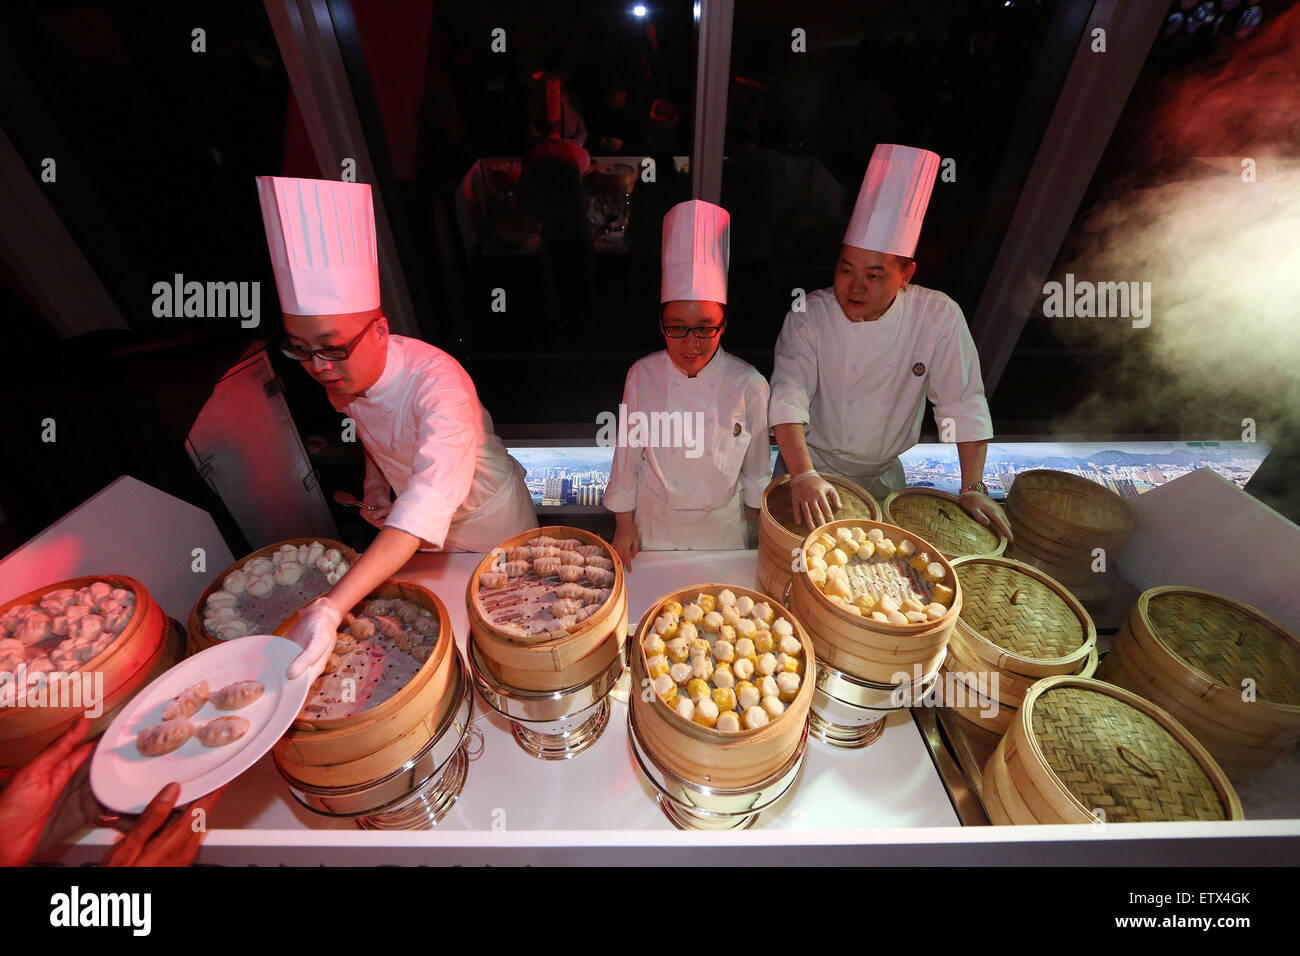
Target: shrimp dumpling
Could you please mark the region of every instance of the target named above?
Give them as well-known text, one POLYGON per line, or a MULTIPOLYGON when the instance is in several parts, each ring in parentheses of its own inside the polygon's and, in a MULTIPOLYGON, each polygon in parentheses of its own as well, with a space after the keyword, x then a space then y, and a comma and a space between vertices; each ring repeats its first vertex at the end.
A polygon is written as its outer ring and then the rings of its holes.
POLYGON ((164 721, 170 721, 179 718, 188 718, 198 711, 206 701, 208 697, 208 689, 206 681, 202 680, 187 688, 179 695, 171 700, 165 708, 162 715, 164 721))
POLYGON ((241 681, 226 686, 209 695, 209 699, 218 710, 235 710, 243 708, 258 699, 264 691, 264 687, 259 681, 241 681))

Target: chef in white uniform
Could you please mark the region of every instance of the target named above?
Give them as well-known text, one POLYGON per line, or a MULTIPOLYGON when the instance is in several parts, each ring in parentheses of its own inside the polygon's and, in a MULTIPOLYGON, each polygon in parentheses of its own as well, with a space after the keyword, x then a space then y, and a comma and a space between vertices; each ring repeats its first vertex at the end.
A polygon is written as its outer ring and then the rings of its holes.
POLYGON ((935 152, 882 143, 874 151, 845 236, 832 287, 808 294, 803 308, 788 312, 776 347, 769 413, 785 468, 791 474, 795 514, 815 526, 831 519, 839 498, 819 470, 849 478, 880 499, 906 484, 899 455, 918 441, 927 397, 932 402, 941 440, 956 442, 962 475, 961 504, 978 520, 1011 535, 1003 510, 988 496, 981 476, 992 428, 975 347, 959 306, 943 293, 910 284, 916 267, 913 255, 940 161, 935 152))
POLYGON ((287 335, 284 351, 324 387, 334 408, 354 421, 367 456, 363 514, 382 530, 361 558, 328 594, 309 605, 288 635, 306 648, 290 669, 291 678, 307 670, 318 673, 328 659, 342 614, 405 564, 416 550, 486 551, 512 535, 537 526, 522 467, 505 451, 466 371, 447 353, 419 340, 390 334, 381 308, 371 189, 365 184, 259 176, 257 187, 287 335))
POLYGON ((720 206, 697 200, 678 204, 664 217, 662 254, 661 325, 667 348, 637 361, 627 374, 623 402, 627 441, 618 443, 603 504, 617 515, 614 547, 627 566, 639 550, 730 550, 746 548, 747 522, 756 520, 764 489, 771 476, 767 419, 768 383, 754 367, 722 350, 719 340, 724 329, 729 241, 729 215, 720 206), (635 430, 639 415, 652 426, 646 431, 635 430), (676 437, 662 423, 679 422, 676 437))

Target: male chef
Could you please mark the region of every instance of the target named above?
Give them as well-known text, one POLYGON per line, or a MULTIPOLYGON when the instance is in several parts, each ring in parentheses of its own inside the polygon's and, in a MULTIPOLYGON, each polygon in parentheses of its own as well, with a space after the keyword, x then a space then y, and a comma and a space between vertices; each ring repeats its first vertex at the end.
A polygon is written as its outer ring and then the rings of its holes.
POLYGON ((729 217, 724 208, 695 199, 674 206, 664 218, 662 248, 661 323, 666 349, 636 361, 627 375, 621 412, 627 421, 628 441, 617 446, 603 504, 617 515, 614 548, 628 566, 639 550, 740 550, 747 547, 747 521, 755 520, 771 473, 767 421, 768 383, 755 368, 719 347, 726 320, 729 217), (638 435, 633 426, 638 417, 650 427, 638 435))
POLYGON ((369 184, 259 176, 256 183, 287 336, 282 351, 324 387, 333 407, 354 421, 366 455, 363 516, 382 529, 370 547, 329 593, 306 607, 288 636, 306 648, 289 669, 290 680, 307 671, 317 675, 327 662, 343 614, 404 565, 417 550, 486 551, 512 535, 537 526, 522 467, 506 451, 464 368, 447 353, 420 340, 391 334, 381 309, 373 208, 369 184))
POLYGON ((977 520, 1010 536, 1009 524, 1001 508, 988 495, 982 477, 991 426, 976 350, 959 306, 943 293, 911 284, 915 268, 913 256, 940 160, 936 153, 906 146, 883 144, 875 148, 844 239, 831 288, 807 295, 806 307, 788 312, 776 346, 769 415, 785 467, 791 475, 794 513, 814 526, 832 520, 839 496, 818 470, 847 477, 880 499, 905 485, 899 455, 918 441, 926 397, 931 400, 942 440, 956 442, 961 471, 961 505, 977 520))

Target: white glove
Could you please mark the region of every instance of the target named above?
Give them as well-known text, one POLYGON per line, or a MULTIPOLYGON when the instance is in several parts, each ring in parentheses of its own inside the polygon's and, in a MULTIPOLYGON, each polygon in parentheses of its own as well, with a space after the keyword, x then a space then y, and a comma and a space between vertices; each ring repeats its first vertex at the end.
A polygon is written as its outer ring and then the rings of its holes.
POLYGON ((285 636, 305 649, 291 663, 286 672, 286 679, 293 680, 309 670, 312 682, 323 672, 336 641, 338 629, 344 614, 344 609, 327 597, 322 596, 310 604, 299 613, 297 620, 285 636))
POLYGON ((809 530, 834 520, 834 512, 842 506, 835 486, 823 479, 816 470, 811 469, 791 477, 791 489, 793 510, 796 524, 806 523, 809 530))

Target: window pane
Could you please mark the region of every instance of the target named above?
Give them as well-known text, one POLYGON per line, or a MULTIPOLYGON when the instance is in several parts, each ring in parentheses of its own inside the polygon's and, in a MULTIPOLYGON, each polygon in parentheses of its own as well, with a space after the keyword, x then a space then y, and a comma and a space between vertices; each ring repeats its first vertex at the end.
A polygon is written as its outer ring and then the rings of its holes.
POLYGON ((440 4, 425 7, 356 1, 352 4, 360 61, 348 64, 355 92, 361 77, 372 93, 377 139, 387 154, 394 182, 384 192, 404 221, 396 231, 426 339, 448 350, 467 367, 494 419, 501 422, 594 421, 597 411, 616 406, 627 367, 638 357, 663 346, 657 331, 660 223, 670 205, 689 198, 697 38, 690 0, 641 5, 572 2, 440 4), (646 173, 645 158, 653 159, 653 182, 646 173))

